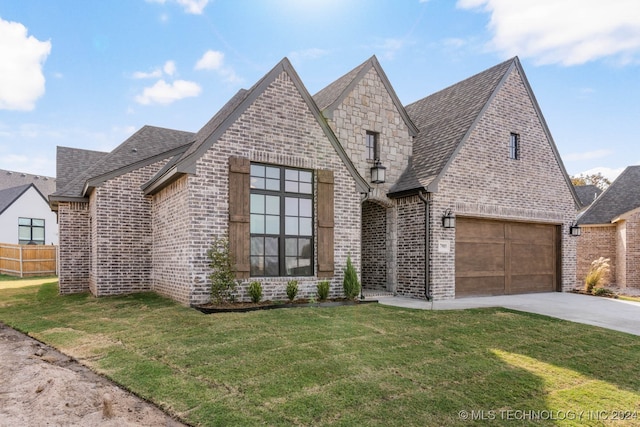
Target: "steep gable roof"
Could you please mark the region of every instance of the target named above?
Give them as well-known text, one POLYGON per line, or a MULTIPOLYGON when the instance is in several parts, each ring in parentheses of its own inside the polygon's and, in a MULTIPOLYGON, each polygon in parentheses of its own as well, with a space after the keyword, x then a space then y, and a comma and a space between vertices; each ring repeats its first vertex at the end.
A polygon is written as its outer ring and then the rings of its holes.
POLYGON ((586 207, 593 203, 596 199, 602 192, 602 189, 594 185, 578 185, 573 187, 574 188, 579 199, 581 203, 582 207, 586 207))
POLYGON ((582 225, 597 224, 610 224, 613 220, 627 212, 640 207, 640 166, 628 166, 617 178, 596 200, 583 214, 578 220, 578 224, 582 225))
POLYGON ((397 95, 375 55, 321 90, 312 97, 325 117, 332 118, 333 112, 352 91, 362 78, 368 73, 370 69, 374 69, 377 73, 408 128, 410 135, 414 136, 418 133, 418 129, 405 110, 397 95))
POLYGON ((30 184, 34 184, 39 191, 46 196, 52 193, 56 190, 56 178, 46 176, 36 175, 0 169, 0 189, 5 189, 30 184))
POLYGON ((168 157, 172 157, 182 149, 184 152, 184 146, 192 143, 194 135, 193 133, 151 126, 144 126, 112 151, 106 155, 97 158, 98 160, 73 179, 63 188, 52 195, 49 200, 65 200, 69 198, 84 198, 89 188, 99 185, 105 181, 168 157))
POLYGON ((32 188, 41 196, 45 203, 48 202, 44 196, 33 183, 4 189, 0 190, 0 215, 24 194, 31 188, 32 188))
POLYGON ((56 155, 56 190, 61 190, 69 184, 73 179, 77 177, 94 164, 110 153, 59 146, 58 145, 56 155))
POLYGON ((519 73, 570 191, 577 206, 581 205, 579 201, 544 118, 518 58, 514 57, 427 97, 406 106, 406 110, 420 132, 414 140, 413 155, 408 167, 397 182, 390 190, 390 197, 422 190, 437 191, 438 183, 484 113, 511 73, 516 69, 519 73))
POLYGON ((142 187, 146 194, 153 194, 185 173, 195 173, 195 167, 197 160, 207 152, 224 133, 267 88, 284 71, 290 78, 330 142, 356 182, 357 188, 362 192, 368 192, 370 188, 367 183, 359 174, 335 135, 322 116, 316 104, 307 90, 288 59, 284 58, 249 90, 241 90, 196 134, 193 145, 188 148, 180 158, 173 161, 174 165, 164 170, 142 187))

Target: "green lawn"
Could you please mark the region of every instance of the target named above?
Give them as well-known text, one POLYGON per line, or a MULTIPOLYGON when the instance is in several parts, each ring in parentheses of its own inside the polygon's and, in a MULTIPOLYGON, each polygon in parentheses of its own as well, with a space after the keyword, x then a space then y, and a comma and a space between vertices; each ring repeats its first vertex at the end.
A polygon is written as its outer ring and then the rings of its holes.
POLYGON ((205 315, 150 293, 97 299, 86 295, 58 296, 55 283, 38 286, 0 290, 0 320, 54 346, 194 425, 275 425, 422 426, 511 425, 640 425, 640 420, 612 421, 615 411, 627 410, 632 418, 640 416, 640 337, 530 314, 498 309, 454 311, 418 311, 370 304, 335 308, 297 308, 246 313, 205 315), (553 419, 538 421, 522 420, 537 416, 553 419), (485 418, 474 422, 464 417, 485 418))

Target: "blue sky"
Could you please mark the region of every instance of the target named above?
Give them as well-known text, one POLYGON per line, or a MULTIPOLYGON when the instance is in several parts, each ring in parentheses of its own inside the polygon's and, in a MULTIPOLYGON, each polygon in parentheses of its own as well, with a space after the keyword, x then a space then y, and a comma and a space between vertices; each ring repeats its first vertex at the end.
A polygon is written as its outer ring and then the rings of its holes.
POLYGON ((109 152, 144 124, 196 132, 240 88, 249 88, 285 56, 289 58, 312 95, 375 53, 404 105, 413 102, 518 54, 569 174, 601 172, 612 179, 626 166, 640 163, 640 2, 634 0, 141 0, 1 0, 0 5, 0 168, 55 177, 55 150, 57 145, 109 152))

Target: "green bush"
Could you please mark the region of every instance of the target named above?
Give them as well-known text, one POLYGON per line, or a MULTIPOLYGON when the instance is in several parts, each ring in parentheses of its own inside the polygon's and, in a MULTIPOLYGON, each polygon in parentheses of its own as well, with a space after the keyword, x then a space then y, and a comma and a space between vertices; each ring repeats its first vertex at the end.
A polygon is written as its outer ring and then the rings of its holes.
POLYGON ((355 299, 360 292, 360 282, 359 284, 357 273, 349 255, 347 259, 347 265, 346 265, 343 283, 343 287, 344 293, 347 299, 355 299))
POLYGON ((605 279, 608 275, 610 271, 609 258, 600 257, 592 262, 589 270, 585 279, 585 291, 592 294, 595 288, 600 288, 605 279))
POLYGON ((328 281, 320 281, 317 285, 317 291, 319 300, 322 301, 326 300, 328 298, 330 287, 330 282, 328 281))
POLYGON ((253 303, 258 303, 261 301, 263 292, 261 283, 257 281, 254 281, 249 284, 248 292, 253 303))
POLYGON ((232 259, 229 247, 229 243, 227 238, 215 237, 211 247, 208 251, 207 255, 212 272, 209 276, 211 283, 211 290, 212 298, 215 302, 220 303, 234 300, 234 294, 237 284, 232 259))
POLYGON ((298 292, 298 281, 296 280, 289 280, 287 284, 286 291, 289 301, 293 301, 295 298, 298 292))

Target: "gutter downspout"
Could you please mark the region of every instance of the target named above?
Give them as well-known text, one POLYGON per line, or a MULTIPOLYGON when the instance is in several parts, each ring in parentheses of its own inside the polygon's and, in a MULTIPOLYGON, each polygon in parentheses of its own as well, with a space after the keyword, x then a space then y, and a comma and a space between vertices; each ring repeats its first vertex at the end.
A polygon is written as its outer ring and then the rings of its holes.
POLYGON ((426 191, 424 196, 420 190, 418 196, 425 206, 425 239, 424 262, 425 277, 424 290, 425 297, 427 301, 431 301, 432 299, 429 286, 430 280, 430 242, 429 233, 430 215, 431 193, 426 191))

